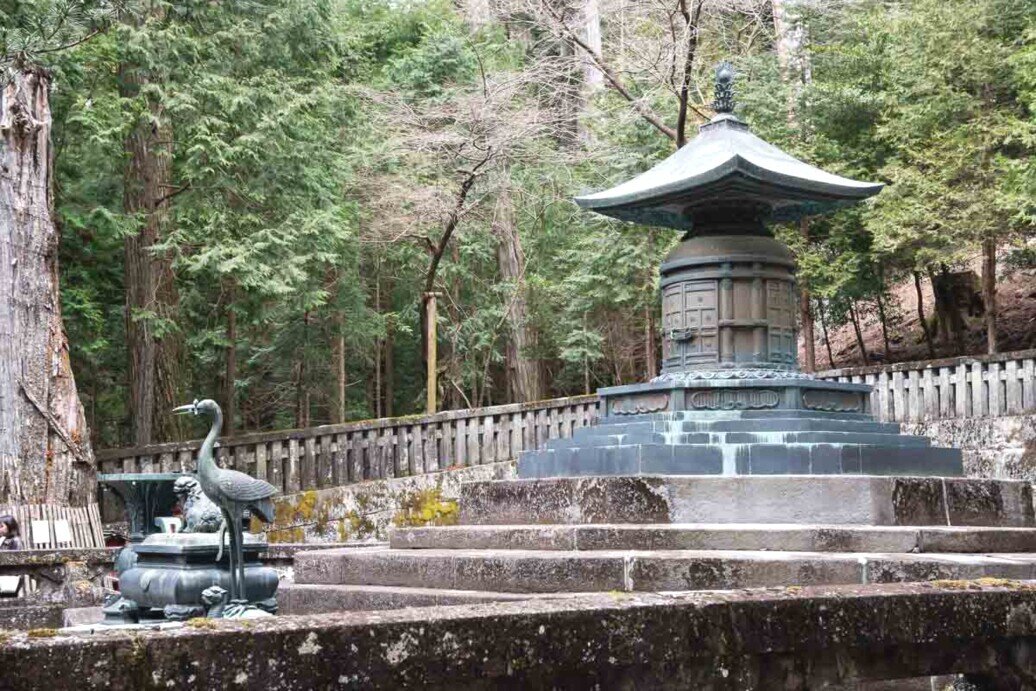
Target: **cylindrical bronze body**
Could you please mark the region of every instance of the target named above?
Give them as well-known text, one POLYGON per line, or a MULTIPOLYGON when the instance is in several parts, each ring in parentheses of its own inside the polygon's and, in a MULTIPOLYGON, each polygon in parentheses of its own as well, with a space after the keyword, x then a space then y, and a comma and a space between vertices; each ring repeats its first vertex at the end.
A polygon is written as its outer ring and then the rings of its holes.
POLYGON ((796 346, 794 261, 790 251, 776 239, 753 228, 753 233, 696 236, 686 239, 672 251, 661 267, 663 346, 662 375, 699 370, 734 369, 765 369, 796 370, 796 346))

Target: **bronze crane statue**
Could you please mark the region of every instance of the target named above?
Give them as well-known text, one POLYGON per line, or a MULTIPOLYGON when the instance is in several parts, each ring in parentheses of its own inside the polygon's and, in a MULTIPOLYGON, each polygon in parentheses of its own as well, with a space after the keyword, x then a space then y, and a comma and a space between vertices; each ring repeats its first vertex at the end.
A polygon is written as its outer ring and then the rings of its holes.
POLYGON ((202 490, 219 508, 223 516, 225 526, 220 531, 220 551, 222 551, 224 528, 230 533, 230 569, 231 575, 230 600, 246 600, 243 557, 243 518, 245 511, 250 509, 254 515, 264 522, 272 522, 274 515, 273 503, 270 498, 278 493, 277 489, 267 482, 238 471, 220 468, 216 463, 213 452, 216 440, 222 427, 223 418, 221 409, 215 401, 207 399, 176 408, 173 412, 178 414, 211 415, 213 419, 211 427, 199 451, 197 462, 197 471, 202 490))

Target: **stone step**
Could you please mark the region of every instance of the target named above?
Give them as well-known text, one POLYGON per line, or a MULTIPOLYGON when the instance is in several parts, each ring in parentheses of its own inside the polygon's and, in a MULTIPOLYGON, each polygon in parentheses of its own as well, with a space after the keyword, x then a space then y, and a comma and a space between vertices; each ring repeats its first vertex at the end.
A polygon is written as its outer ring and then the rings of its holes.
POLYGON ((655 524, 674 523, 753 523, 865 525, 1035 527, 1032 486, 1026 481, 953 478, 891 477, 828 475, 794 476, 668 476, 559 478, 466 483, 461 486, 460 523, 466 525, 585 524, 618 523, 655 524))
POLYGON ((569 597, 575 594, 530 594, 438 589, 423 587, 402 587, 394 586, 282 583, 277 591, 278 613, 285 615, 301 615, 345 611, 366 611, 396 609, 411 607, 443 606, 489 602, 522 600, 532 598, 548 598, 569 597))
POLYGON ((1036 577, 1036 554, 947 554, 859 553, 691 550, 652 551, 415 550, 375 550, 332 549, 301 553, 296 557, 295 576, 298 583, 393 586, 522 593, 630 591, 667 591, 820 585, 884 583, 912 581, 973 579, 986 577, 1026 580, 1036 577))
POLYGON ((645 421, 726 420, 743 420, 777 418, 797 418, 855 420, 873 423, 874 418, 871 414, 842 412, 786 409, 776 410, 711 410, 646 413, 630 415, 614 415, 601 417, 598 421, 598 425, 623 424, 632 421, 645 421))
POLYGON ((560 478, 577 476, 642 475, 798 475, 821 474, 938 476, 962 475, 963 463, 961 450, 926 446, 803 443, 691 445, 637 443, 617 446, 574 446, 570 448, 552 448, 521 453, 518 463, 518 476, 522 478, 560 478))
POLYGON ((686 433, 642 432, 623 434, 604 434, 603 428, 598 434, 548 440, 544 448, 549 450, 606 446, 618 446, 640 444, 694 445, 753 444, 847 444, 893 446, 927 447, 931 445, 929 437, 875 432, 840 432, 836 431, 786 432, 742 432, 686 433))
POLYGON ((776 417, 772 418, 746 419, 735 418, 725 419, 696 418, 689 420, 649 420, 631 419, 620 422, 578 428, 573 433, 573 438, 580 439, 599 435, 647 433, 765 432, 822 431, 897 434, 902 430, 899 424, 853 419, 800 417, 776 417))
POLYGON ((466 526, 399 528, 390 531, 390 546, 394 549, 460 549, 593 551, 598 550, 754 550, 870 553, 877 552, 914 553, 1036 553, 1036 528, 854 526, 848 525, 715 524, 602 525, 511 526, 466 526))

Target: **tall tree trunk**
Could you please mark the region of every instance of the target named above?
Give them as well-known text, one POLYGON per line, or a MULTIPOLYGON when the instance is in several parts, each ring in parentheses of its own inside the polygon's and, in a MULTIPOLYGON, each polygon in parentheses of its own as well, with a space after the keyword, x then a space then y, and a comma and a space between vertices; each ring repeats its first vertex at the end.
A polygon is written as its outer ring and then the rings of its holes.
MULTIPOLYGON (((334 372, 335 380, 334 394, 330 406, 330 422, 335 423, 345 422, 346 410, 346 395, 347 383, 344 326, 344 315, 338 300, 333 300, 331 304, 331 334, 332 368, 334 372)), ((333 269, 328 271, 328 275, 326 284, 329 294, 337 297, 341 289, 341 276, 333 269)))
MULTIPOLYGON (((804 284, 799 283, 799 321, 802 325, 802 339, 806 352, 806 358, 802 365, 802 369, 807 372, 817 372, 817 353, 814 341, 813 313, 809 290, 804 284)), ((799 230, 802 234, 802 238, 809 244, 809 220, 804 218, 799 223, 799 230)))
POLYGON ((385 417, 392 417, 394 414, 393 406, 394 392, 394 317, 390 314, 386 320, 386 334, 384 346, 384 399, 385 417))
MULTIPOLYGON (((373 389, 375 418, 383 418, 383 397, 382 378, 383 356, 383 339, 377 338, 374 345, 374 378, 373 389)), ((380 259, 377 264, 374 280, 374 288, 375 292, 374 303, 375 312, 380 316, 382 311, 381 298, 381 284, 380 259)))
POLYGON ((805 27, 795 21, 793 6, 797 0, 771 0, 772 14, 776 40, 776 50, 782 79, 789 85, 787 108, 788 122, 794 127, 797 123, 797 101, 803 84, 808 83, 811 77, 810 60, 803 47, 805 42, 805 27))
MULTIPOLYGON (((586 43, 598 55, 602 54, 602 41, 601 20, 599 0, 583 0, 583 31, 586 43)), ((599 66, 588 60, 584 63, 583 74, 583 83, 588 90, 596 90, 604 85, 604 75, 599 66)))
POLYGON ((515 219, 509 183, 505 173, 497 198, 493 224, 493 230, 497 238, 497 259, 502 282, 513 287, 514 293, 506 317, 508 328, 505 357, 509 390, 513 392, 516 402, 525 402, 543 399, 542 381, 538 361, 530 353, 537 340, 535 330, 529 322, 526 296, 525 267, 525 258, 515 219))
POLYGON ((858 347, 861 357, 861 364, 865 366, 868 364, 868 356, 857 311, 855 308, 855 303, 851 302, 849 306, 849 315, 854 331, 858 347))
POLYGON ((341 313, 336 311, 334 320, 335 332, 333 339, 333 356, 336 380, 336 394, 334 402, 332 418, 333 422, 340 423, 345 422, 346 412, 346 387, 347 383, 346 376, 345 339, 342 327, 342 318, 341 313))
POLYGON ((920 323, 923 331, 924 339, 927 344, 930 358, 935 359, 936 353, 931 332, 927 321, 925 315, 923 303, 923 296, 920 272, 914 270, 913 274, 917 303, 917 309, 920 323))
POLYGON ((60 309, 57 253, 58 235, 53 221, 52 182, 51 116, 49 102, 49 75, 41 69, 16 64, 0 94, 0 503, 29 503, 84 504, 94 497, 95 468, 84 411, 76 390, 60 309))
MULTIPOLYGON (((129 360, 128 374, 129 404, 133 440, 138 446, 178 436, 175 417, 168 413, 178 397, 180 345, 175 329, 178 298, 170 258, 154 252, 154 246, 167 233, 168 200, 172 192, 170 159, 172 132, 160 103, 149 99, 146 116, 140 118, 125 140, 124 196, 123 205, 125 213, 137 219, 139 229, 125 240, 126 335, 129 360)), ((145 67, 123 63, 119 76, 120 95, 126 99, 137 99, 152 80, 145 67)))
POLYGON ((235 387, 237 376, 237 354, 236 345, 237 338, 236 309, 236 290, 233 283, 228 290, 226 312, 227 326, 226 330, 227 340, 224 380, 224 435, 232 435, 235 430, 235 421, 237 413, 237 403, 235 387))
POLYGON ((310 317, 310 312, 306 311, 303 316, 303 345, 299 349, 296 367, 296 413, 295 428, 303 428, 309 426, 310 414, 310 400, 308 382, 308 373, 306 365, 310 317))
POLYGON ((880 290, 876 298, 885 352, 884 357, 886 362, 891 361, 891 348, 888 335, 887 322, 887 315, 882 295, 880 290))
POLYGON ((650 305, 645 305, 645 350, 646 374, 649 381, 658 375, 656 351, 657 347, 656 338, 656 331, 653 310, 650 305))
POLYGON ((982 277, 983 299, 985 306, 985 319, 987 350, 988 355, 998 353, 996 287, 996 239, 988 238, 983 241, 983 264, 982 277))
POLYGON ((820 318, 824 342, 829 360, 829 367, 833 369, 835 368, 835 364, 831 347, 827 326, 827 321, 824 312, 822 299, 817 300, 818 311, 820 318))

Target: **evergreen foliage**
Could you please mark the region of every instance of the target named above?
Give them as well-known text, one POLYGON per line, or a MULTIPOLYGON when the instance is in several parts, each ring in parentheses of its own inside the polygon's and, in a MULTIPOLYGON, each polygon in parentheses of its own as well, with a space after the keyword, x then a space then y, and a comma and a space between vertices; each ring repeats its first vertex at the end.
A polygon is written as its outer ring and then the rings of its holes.
MULTIPOLYGON (((238 431, 336 421, 337 358, 345 357, 346 419, 420 412, 424 398, 421 299, 431 254, 454 212, 458 218, 433 280, 440 303, 439 346, 444 407, 508 403, 507 324, 520 295, 533 343, 520 355, 540 362, 547 396, 583 393, 584 388, 642 380, 648 368, 648 334, 658 322, 657 265, 679 237, 673 232, 614 223, 577 210, 570 197, 626 179, 672 153, 674 144, 644 120, 614 88, 584 89, 578 51, 527 13, 502 10, 478 23, 444 0, 271 0, 110 4, 83 0, 0 4, 0 47, 6 63, 29 56, 55 73, 56 199, 61 228, 62 301, 74 366, 98 446, 128 441, 123 243, 140 221, 123 213, 124 140, 133 127, 160 116, 171 129, 168 231, 154 250, 172 257, 180 304, 175 321, 144 311, 131 317, 185 338, 183 396, 218 397, 233 348, 238 431), (514 222, 524 263, 522 276, 501 280, 499 223, 514 222), (142 65, 152 78, 137 94, 120 91, 120 65, 142 65)), ((800 280, 822 304, 831 326, 887 294, 895 282, 965 262, 986 239, 1023 248, 1036 223, 1036 8, 1030 0, 862 2, 803 4, 797 19, 806 26, 811 79, 798 86, 781 77, 768 3, 706 12, 698 28, 690 81, 692 123, 709 112, 711 67, 721 57, 731 57, 739 70, 739 114, 762 136, 816 165, 851 177, 882 180, 889 186, 875 202, 812 222, 808 238, 797 227, 779 229, 800 260, 800 280)), ((647 56, 670 35, 648 11, 628 21, 605 17, 603 55, 638 47, 647 56)), ((677 118, 672 86, 681 76, 629 68, 620 72, 629 92, 671 124, 677 118)))

